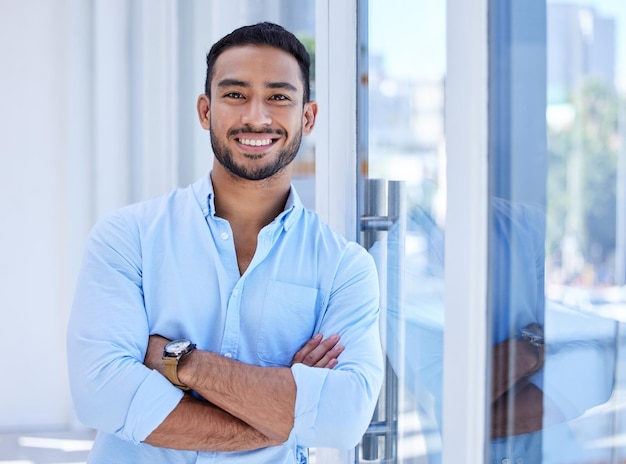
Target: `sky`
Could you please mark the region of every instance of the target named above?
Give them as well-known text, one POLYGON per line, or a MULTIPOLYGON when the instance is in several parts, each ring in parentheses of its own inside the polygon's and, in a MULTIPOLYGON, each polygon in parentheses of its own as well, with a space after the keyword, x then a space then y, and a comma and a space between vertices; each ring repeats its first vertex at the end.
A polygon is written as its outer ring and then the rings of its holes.
POLYGON ((446 41, 446 13, 445 0, 436 1, 430 0, 369 0, 369 39, 370 55, 379 54, 385 56, 385 66, 389 74, 399 77, 415 77, 416 71, 421 76, 428 74, 443 76, 445 71, 446 61, 445 45, 446 41))
MULTIPOLYGON (((379 54, 385 56, 385 67, 389 74, 398 77, 442 76, 445 72, 446 62, 446 2, 429 0, 369 0, 369 39, 370 55, 379 54)), ((616 52, 618 80, 621 89, 626 92, 626 0, 548 0, 548 3, 572 3, 591 7, 602 16, 612 16, 616 19, 617 48, 616 52)))

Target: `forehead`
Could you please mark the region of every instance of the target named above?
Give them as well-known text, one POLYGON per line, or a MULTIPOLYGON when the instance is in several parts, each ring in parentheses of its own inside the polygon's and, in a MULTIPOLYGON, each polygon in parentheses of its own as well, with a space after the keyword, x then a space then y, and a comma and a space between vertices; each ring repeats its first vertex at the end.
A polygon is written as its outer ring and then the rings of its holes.
POLYGON ((299 66, 295 57, 283 50, 268 46, 246 45, 228 48, 219 55, 215 62, 211 87, 217 86, 222 81, 226 79, 240 81, 252 84, 259 83, 264 84, 275 82, 287 82, 302 91, 302 79, 299 66))

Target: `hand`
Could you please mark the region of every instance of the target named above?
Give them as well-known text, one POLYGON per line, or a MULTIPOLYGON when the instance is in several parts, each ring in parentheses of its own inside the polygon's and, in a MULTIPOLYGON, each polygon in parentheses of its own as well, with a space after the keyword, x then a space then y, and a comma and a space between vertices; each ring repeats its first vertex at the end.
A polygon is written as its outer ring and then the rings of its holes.
MULTIPOLYGON (((529 377, 541 369, 544 362, 544 350, 542 346, 537 346, 529 342, 515 338, 510 338, 494 346, 492 350, 492 402, 494 402, 520 381, 529 377)), ((526 328, 538 330, 533 324, 526 328)))
POLYGON ((311 367, 315 367, 333 369, 338 363, 337 359, 344 349, 343 345, 337 344, 340 338, 338 335, 334 335, 324 340, 322 334, 317 334, 306 343, 293 357, 292 364, 301 363, 311 367))
POLYGON ((159 335, 150 335, 144 360, 144 363, 148 368, 156 370, 165 376, 164 365, 162 359, 164 346, 171 341, 159 335))

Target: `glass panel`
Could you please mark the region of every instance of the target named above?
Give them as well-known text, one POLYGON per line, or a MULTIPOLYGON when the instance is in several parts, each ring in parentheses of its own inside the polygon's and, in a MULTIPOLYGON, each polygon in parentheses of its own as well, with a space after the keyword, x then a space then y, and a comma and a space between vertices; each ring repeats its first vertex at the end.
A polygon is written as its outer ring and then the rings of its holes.
POLYGON ((489 304, 493 341, 491 365, 490 463, 624 463, 624 386, 623 322, 626 318, 626 271, 624 181, 624 97, 626 89, 626 4, 621 0, 549 1, 541 0, 511 1, 493 0, 490 4, 490 293, 489 304))
POLYGON ((441 448, 441 414, 444 295, 443 274, 443 240, 445 209, 445 141, 443 125, 445 66, 446 1, 369 0, 360 3, 361 85, 358 126, 361 205, 361 240, 377 261, 381 283, 381 331, 388 362, 386 380, 372 424, 358 451, 357 462, 439 463, 441 448))

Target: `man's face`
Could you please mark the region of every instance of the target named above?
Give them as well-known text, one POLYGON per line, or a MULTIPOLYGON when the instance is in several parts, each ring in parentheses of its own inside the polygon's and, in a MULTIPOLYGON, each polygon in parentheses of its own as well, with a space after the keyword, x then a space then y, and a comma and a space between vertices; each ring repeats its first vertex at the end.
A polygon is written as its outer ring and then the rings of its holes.
POLYGON ((198 110, 202 126, 210 131, 211 142, 216 160, 234 175, 247 180, 259 180, 268 178, 281 171, 293 161, 299 148, 302 135, 308 135, 313 128, 317 108, 314 102, 303 103, 303 85, 299 67, 295 58, 287 52, 269 46, 241 46, 228 49, 217 58, 211 83, 211 99, 201 95, 198 102, 198 110))

